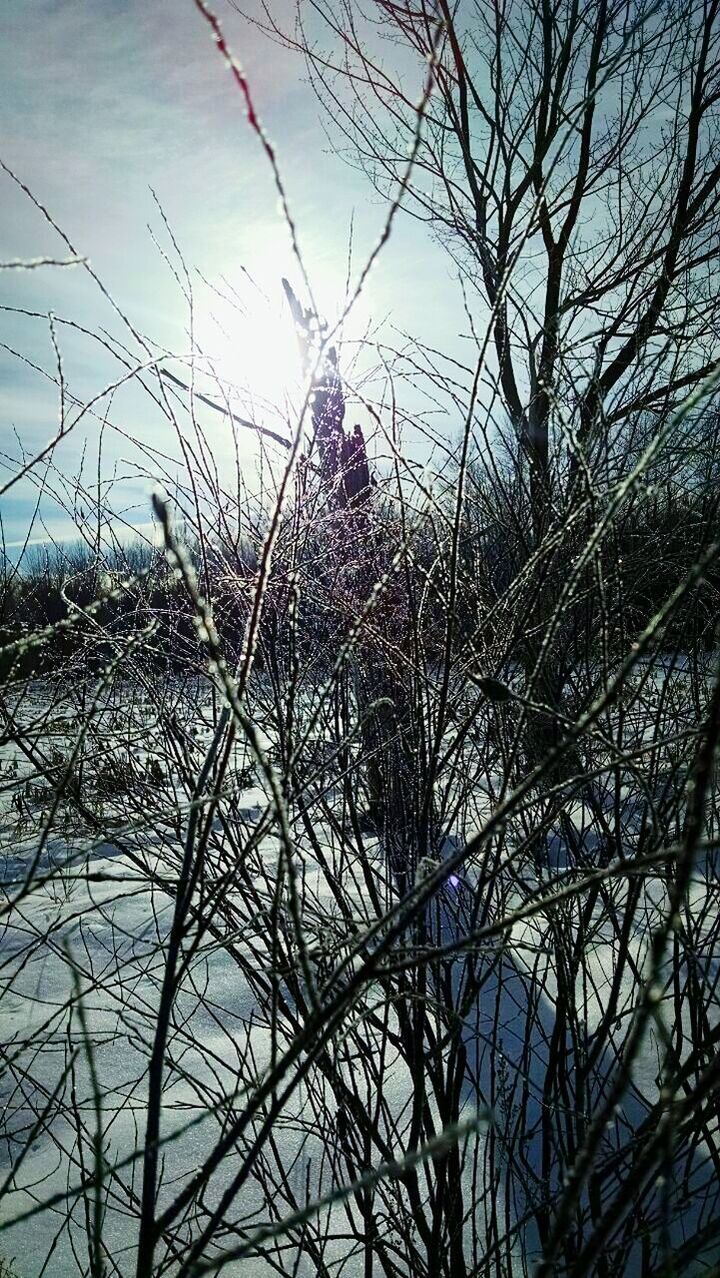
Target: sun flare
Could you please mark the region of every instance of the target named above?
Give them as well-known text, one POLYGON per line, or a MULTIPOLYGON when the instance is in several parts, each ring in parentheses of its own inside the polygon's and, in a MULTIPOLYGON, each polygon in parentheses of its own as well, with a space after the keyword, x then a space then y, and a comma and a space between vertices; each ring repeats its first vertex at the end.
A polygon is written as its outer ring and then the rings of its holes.
POLYGON ((202 353, 201 362, 225 393, 238 398, 246 405, 288 416, 302 384, 302 368, 297 338, 278 278, 274 296, 252 289, 246 282, 242 292, 219 288, 211 297, 200 328, 198 343, 202 353))

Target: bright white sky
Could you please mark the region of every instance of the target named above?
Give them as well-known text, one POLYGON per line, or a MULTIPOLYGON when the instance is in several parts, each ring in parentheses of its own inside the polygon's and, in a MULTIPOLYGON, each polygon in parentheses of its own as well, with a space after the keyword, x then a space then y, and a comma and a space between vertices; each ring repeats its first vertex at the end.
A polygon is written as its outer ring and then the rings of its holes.
MULTIPOLYGON (((267 161, 246 121, 242 101, 192 0, 26 0, 2 6, 0 20, 0 90, 3 122, 0 156, 42 201, 138 328, 174 351, 187 350, 185 309, 177 286, 148 230, 149 222, 165 247, 170 247, 149 188, 156 191, 187 262, 220 288, 223 274, 249 304, 252 295, 242 269, 250 271, 266 293, 242 320, 230 305, 213 305, 226 335, 209 318, 208 294, 201 287, 198 335, 224 375, 264 395, 289 377, 297 359, 279 282, 284 273, 298 284, 267 161)), ((316 296, 329 316, 340 306, 344 290, 350 221, 354 217, 354 260, 359 266, 375 241, 384 219, 383 206, 364 180, 330 151, 300 59, 268 42, 220 0, 214 2, 229 42, 245 67, 257 107, 276 150, 316 296)), ((347 332, 350 338, 387 319, 433 343, 448 339, 452 299, 458 296, 446 258, 416 222, 401 219, 347 332)), ((73 319, 95 331, 104 324, 119 336, 123 328, 83 270, 0 271, 0 302, 73 319)), ((57 428, 57 396, 43 378, 0 348, 0 407, 5 451, 19 455, 14 429, 29 455, 43 445, 57 428)), ((0 173, 0 260, 66 254, 67 250, 23 195, 0 173)), ((87 397, 104 387, 110 367, 94 347, 60 330, 65 367, 73 391, 87 397)), ((0 314, 0 340, 52 372, 54 360, 47 324, 4 312, 0 314)), ((31 486, 22 483, 1 500, 6 544, 25 537, 33 495, 31 486)), ((69 476, 78 467, 84 438, 94 447, 92 426, 87 436, 79 431, 62 444, 61 469, 69 476)), ((128 431, 147 438, 146 409, 140 398, 123 404, 128 431)), ((46 529, 37 523, 33 536, 64 535, 68 525, 46 502, 46 529)), ((147 486, 135 486, 127 518, 140 524, 147 506, 147 486)))

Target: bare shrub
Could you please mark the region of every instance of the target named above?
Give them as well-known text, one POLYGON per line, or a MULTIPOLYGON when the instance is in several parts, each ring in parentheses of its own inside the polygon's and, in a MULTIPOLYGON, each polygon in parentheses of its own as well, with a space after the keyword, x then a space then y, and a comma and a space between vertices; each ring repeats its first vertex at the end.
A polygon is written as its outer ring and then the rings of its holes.
MULTIPOLYGON (((671 1273, 714 1261, 718 1236, 718 748, 720 697, 713 616, 719 548, 708 472, 717 440, 710 429, 677 499, 646 505, 700 421, 716 422, 717 376, 700 350, 691 375, 668 370, 648 344, 630 375, 605 386, 570 362, 570 334, 541 328, 541 366, 556 369, 555 395, 536 383, 521 423, 509 412, 510 319, 517 273, 508 242, 487 327, 465 376, 417 343, 413 368, 384 350, 372 393, 348 374, 339 329, 314 313, 301 266, 289 298, 302 342, 306 373, 285 436, 251 419, 221 381, 213 389, 197 349, 185 381, 128 319, 121 344, 104 345, 113 397, 120 378, 144 389, 175 449, 167 465, 144 438, 133 440, 138 473, 155 480, 154 531, 144 544, 99 538, 78 563, 62 546, 27 575, 6 572, 2 688, 2 969, 3 1223, 29 1277, 44 1272, 186 1278, 212 1272, 386 1276, 671 1273), (401 445, 402 396, 417 381, 450 412, 456 438, 421 468, 401 445), (222 416, 235 457, 251 431, 264 479, 257 490, 217 463, 205 415, 222 416), (58 615, 29 613, 47 565, 58 615), (639 399, 630 429, 604 436, 600 426, 639 399), (644 561, 663 554, 662 586, 647 587, 644 561), (562 417, 571 405, 588 431, 579 442, 562 417), (688 534, 671 542, 668 523, 680 517, 688 534)), ((402 199, 418 198, 416 162, 437 142, 443 111, 470 89, 449 11, 379 5, 380 20, 421 39, 430 65, 379 242, 388 238, 402 199)), ((673 43, 700 10, 692 4, 626 19, 616 6, 607 18, 611 49, 593 42, 590 64, 567 34, 573 82, 634 66, 660 95, 656 57, 678 66, 717 39, 709 5, 693 55, 673 43)), ((593 82, 571 104, 556 60, 549 82, 557 148, 593 114, 593 82)), ((615 281, 624 322, 637 325, 657 257, 649 247, 640 268, 615 281)), ((561 18, 531 3, 520 7, 530 77, 541 30, 563 54, 561 18)), ((285 200, 278 164, 214 17, 196 0, 229 64, 285 200)), ((96 527, 116 528, 122 493, 82 489, 96 527)), ((549 209, 525 159, 529 228, 542 237, 549 209)), ((40 461, 54 492, 69 421, 40 461)), ((106 394, 77 402, 57 360, 61 402, 90 417, 106 394)), ((494 276, 466 219, 458 221, 486 288, 494 276)), ((462 113, 453 126, 468 184, 477 168, 461 144, 469 126, 462 113)), ((643 100, 638 86, 620 135, 629 148, 643 100)), ((17 458, 5 488, 36 472, 38 460, 17 458)), ((191 274, 176 245, 173 259, 192 306, 191 274)), ((604 35, 592 6, 575 25, 604 35)), ((568 175, 551 210, 573 207, 568 175)), ((500 126, 516 116, 497 88, 500 126)), ((113 430, 117 399, 102 408, 103 429, 113 430)), ((671 215, 691 241, 676 190, 671 215)), ((640 235, 641 195, 626 215, 640 235)), ((349 313, 376 255, 358 274, 349 313)), ((612 268, 600 253, 594 287, 612 268)), ((581 291, 582 254, 569 274, 581 291)))

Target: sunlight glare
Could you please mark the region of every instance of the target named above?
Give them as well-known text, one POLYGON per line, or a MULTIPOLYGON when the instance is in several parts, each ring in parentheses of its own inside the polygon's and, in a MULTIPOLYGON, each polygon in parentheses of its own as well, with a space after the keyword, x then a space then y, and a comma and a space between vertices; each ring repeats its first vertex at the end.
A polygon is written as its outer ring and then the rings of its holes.
POLYGON ((242 277, 217 283, 218 294, 208 292, 202 320, 198 325, 198 339, 204 356, 208 357, 208 366, 229 392, 237 394, 245 404, 253 403, 286 414, 301 385, 302 374, 297 335, 283 295, 279 277, 272 295, 266 295, 242 277))

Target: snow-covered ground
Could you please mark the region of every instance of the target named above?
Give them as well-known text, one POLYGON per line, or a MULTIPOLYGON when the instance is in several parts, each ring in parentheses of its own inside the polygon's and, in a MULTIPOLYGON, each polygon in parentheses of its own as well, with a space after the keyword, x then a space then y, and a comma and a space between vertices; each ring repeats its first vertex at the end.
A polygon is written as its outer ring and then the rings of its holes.
MULTIPOLYGON (((22 1160, 0 1204, 6 1222, 76 1185, 93 1166, 96 1123, 93 1069, 101 1090, 104 1238, 108 1273, 133 1274, 148 1086, 147 1074, 191 796, 183 769, 194 779, 213 730, 213 707, 198 691, 179 688, 163 702, 121 692, 97 708, 81 746, 83 711, 77 696, 38 686, 15 711, 30 743, 61 772, 77 745, 81 807, 63 798, 53 812, 53 789, 12 741, 2 747, 2 876, 7 903, 0 940, 0 1090, 4 1108, 0 1177, 22 1160), (174 715, 176 753, 168 756, 161 733, 174 715)), ((499 1219, 511 1235, 501 1255, 518 1275, 540 1255, 543 1214, 561 1194, 578 1135, 591 1122, 614 1075, 642 984, 649 936, 664 916, 668 884, 654 874, 616 877, 571 899, 516 922, 484 943, 428 968, 424 1015, 457 1059, 456 1008, 464 1051, 458 1114, 490 1109, 490 1120, 464 1148, 461 1171, 466 1256, 482 1258, 499 1219)), ((185 936, 187 961, 174 1005, 166 1057, 160 1206, 171 1203, 234 1119, 271 1060, 273 1032, 280 1051, 303 1026, 281 961, 272 973, 271 923, 280 857, 277 826, 268 818, 268 792, 238 740, 231 767, 235 780, 214 818, 197 894, 199 918, 185 936)), ((224 1248, 263 1223, 291 1212, 342 1179, 341 1086, 373 1114, 378 1139, 367 1147, 367 1165, 378 1165, 383 1147, 399 1157, 412 1143, 414 1103, 421 1089, 439 1130, 446 1085, 409 1054, 401 1033, 408 1011, 375 979, 347 1014, 342 1033, 294 1090, 228 1216, 234 1230, 217 1240, 224 1248)), ((522 852, 523 834, 539 803, 512 818, 497 841, 492 874, 481 849, 442 888, 428 916, 431 942, 446 944, 517 911, 617 856, 607 833, 621 834, 628 859, 677 778, 646 773, 629 767, 618 786, 612 773, 572 800, 543 833, 543 858, 522 852), (480 883, 485 913, 472 913, 480 883)), ((358 842, 343 826, 338 784, 308 812, 289 802, 305 939, 318 983, 390 900, 385 862, 373 837, 358 842)), ((699 1010, 687 983, 691 972, 702 997, 705 1037, 718 1023, 717 857, 701 850, 686 909, 696 925, 674 989, 672 952, 666 958, 668 988, 657 1012, 688 1058, 699 1010), (678 1037, 677 1008, 687 1020, 678 1037)), ((88 1200, 75 1194, 71 1213, 64 1199, 0 1235, 0 1256, 16 1256, 19 1278, 72 1278, 88 1271, 88 1200)), ((658 1101, 663 1053, 657 1020, 651 1024, 628 1086, 604 1138, 599 1162, 616 1172, 594 1186, 604 1208, 631 1169, 645 1121, 658 1101)), ((693 1148, 667 1152, 672 1245, 706 1227, 719 1202, 710 1187, 720 1152, 717 1118, 708 1117, 693 1148)), ((241 1163, 248 1134, 227 1153, 206 1189, 196 1219, 181 1213, 165 1241, 172 1274, 241 1163)), ((406 1186, 395 1180, 373 1200, 401 1271, 411 1275, 413 1216, 406 1186)), ((461 850, 491 812, 500 777, 473 773, 471 740, 466 764, 472 792, 443 854, 461 850)), ((345 1207, 322 1216, 313 1242, 329 1232, 323 1263, 343 1260, 346 1278, 365 1273, 363 1255, 349 1239, 345 1207)), ((229 1263, 227 1276, 323 1272, 309 1243, 296 1268, 297 1233, 285 1252, 229 1263)), ((631 705, 625 731, 649 748, 660 726, 631 705)), ((287 887, 280 905, 281 932, 292 951, 292 909, 287 887)), ((665 1190, 662 1180, 645 1195, 643 1211, 650 1222, 665 1190)), ((640 1237, 624 1272, 639 1272, 644 1248, 640 1237)), ((676 694, 655 674, 666 704, 676 694)), ((272 727, 265 723, 261 743, 272 750, 272 727)))

